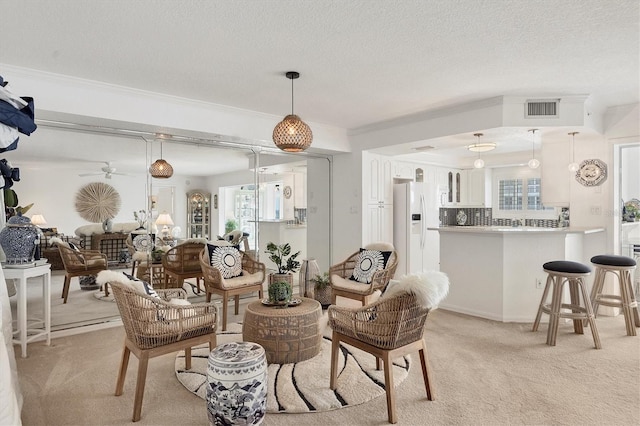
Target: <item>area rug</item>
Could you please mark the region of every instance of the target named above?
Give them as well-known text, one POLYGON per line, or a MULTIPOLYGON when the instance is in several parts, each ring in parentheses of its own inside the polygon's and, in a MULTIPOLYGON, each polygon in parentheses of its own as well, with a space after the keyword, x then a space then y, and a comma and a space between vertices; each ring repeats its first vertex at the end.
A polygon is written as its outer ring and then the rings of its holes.
MULTIPOLYGON (((335 391, 329 389, 331 339, 331 328, 326 328, 320 354, 308 360, 293 364, 269 364, 268 372, 267 413, 295 413, 328 411, 364 403, 385 394, 384 371, 375 369, 375 359, 372 355, 349 346, 342 346, 339 361, 337 387, 335 391)), ((201 398, 206 399, 207 378, 208 346, 205 345, 192 349, 192 370, 184 371, 184 351, 180 351, 176 357, 175 366, 177 378, 187 389, 201 398)), ((407 377, 412 360, 408 355, 393 361, 393 376, 396 387, 407 377)), ((242 340, 241 324, 230 324, 227 332, 218 335, 218 344, 242 340)))

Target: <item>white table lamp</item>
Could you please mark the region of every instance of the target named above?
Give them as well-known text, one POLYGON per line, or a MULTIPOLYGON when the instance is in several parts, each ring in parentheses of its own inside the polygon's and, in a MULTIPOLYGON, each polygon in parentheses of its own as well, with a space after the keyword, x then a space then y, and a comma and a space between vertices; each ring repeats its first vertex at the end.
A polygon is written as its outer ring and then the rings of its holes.
POLYGON ((161 232, 161 238, 164 240, 170 239, 170 231, 169 226, 173 226, 174 224, 170 215, 166 212, 160 214, 155 222, 157 226, 163 226, 161 232))
POLYGON ((43 215, 39 214, 33 214, 31 218, 31 222, 32 224, 37 226, 40 227, 46 226, 47 224, 46 220, 43 215))

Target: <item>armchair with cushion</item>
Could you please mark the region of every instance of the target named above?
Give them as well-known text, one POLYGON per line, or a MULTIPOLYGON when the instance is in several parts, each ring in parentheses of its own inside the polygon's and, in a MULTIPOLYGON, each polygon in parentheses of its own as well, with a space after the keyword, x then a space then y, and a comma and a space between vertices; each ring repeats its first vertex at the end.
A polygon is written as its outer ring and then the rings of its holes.
POLYGON ((380 370, 380 361, 384 366, 384 378, 387 400, 388 422, 397 423, 392 363, 395 358, 418 351, 420 359, 425 387, 428 400, 434 400, 432 375, 427 355, 427 348, 423 336, 425 323, 428 315, 448 293, 449 283, 447 276, 440 272, 432 271, 424 274, 404 276, 400 281, 392 283, 379 300, 367 306, 356 308, 330 306, 328 310, 328 324, 333 329, 332 338, 330 388, 336 390, 338 378, 338 355, 341 342, 372 354, 376 357, 376 368, 380 370))
MULTIPOLYGON (((56 238, 54 238, 51 243, 57 245, 65 270, 65 275, 62 296, 66 305, 69 292, 71 278, 97 274, 101 271, 108 269, 108 263, 106 255, 98 251, 92 250, 82 250, 73 245, 56 238)), ((104 285, 105 296, 109 296, 108 286, 104 285)))
POLYGON ((206 244, 206 240, 197 239, 186 240, 167 251, 162 259, 165 277, 165 288, 182 288, 185 279, 192 278, 196 278, 196 283, 197 287, 194 287, 194 292, 201 292, 200 281, 203 275, 200 265, 199 256, 206 244))
POLYGON ((367 304, 370 298, 376 290, 384 290, 394 275, 398 264, 397 253, 392 244, 379 242, 370 244, 349 256, 345 261, 330 267, 329 274, 332 293, 332 305, 336 304, 337 296, 345 297, 361 301, 363 305, 367 304), (366 251, 380 252, 386 260, 384 267, 378 268, 370 262, 366 255, 366 251), (350 278, 355 275, 359 282, 350 278))
MULTIPOLYGON (((138 369, 132 421, 137 422, 140 418, 148 364, 148 359, 185 349, 185 369, 191 369, 191 348, 199 344, 208 343, 210 351, 216 347, 217 310, 213 303, 198 303, 190 304, 186 299, 186 292, 182 289, 165 289, 153 290, 147 283, 137 280, 132 280, 123 273, 112 271, 105 271, 98 275, 98 282, 111 284, 126 334, 115 392, 116 396, 122 396, 130 353, 134 354, 138 359, 138 369)), ((171 402, 170 397, 166 403, 171 402)))
POLYGON ((215 293, 222 296, 222 330, 226 332, 227 324, 227 319, 228 301, 229 297, 235 297, 235 314, 238 315, 239 311, 239 295, 256 292, 261 300, 263 296, 263 285, 266 275, 266 268, 264 263, 257 262, 251 257, 245 253, 234 248, 229 244, 221 241, 215 244, 224 247, 229 247, 237 251, 241 259, 241 267, 242 275, 229 277, 231 275, 237 275, 228 271, 221 267, 212 266, 211 258, 209 250, 209 244, 200 254, 200 264, 204 277, 207 302, 211 300, 211 295, 215 293))

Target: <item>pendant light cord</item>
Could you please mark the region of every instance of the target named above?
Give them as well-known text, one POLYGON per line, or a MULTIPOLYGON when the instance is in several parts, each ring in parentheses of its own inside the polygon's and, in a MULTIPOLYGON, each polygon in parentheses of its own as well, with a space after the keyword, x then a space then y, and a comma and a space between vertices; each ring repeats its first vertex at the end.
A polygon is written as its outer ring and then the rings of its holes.
POLYGON ((291 113, 293 116, 294 112, 294 87, 293 89, 294 80, 292 77, 291 79, 292 88, 291 93, 292 91, 291 98, 291 102, 292 106, 291 113))

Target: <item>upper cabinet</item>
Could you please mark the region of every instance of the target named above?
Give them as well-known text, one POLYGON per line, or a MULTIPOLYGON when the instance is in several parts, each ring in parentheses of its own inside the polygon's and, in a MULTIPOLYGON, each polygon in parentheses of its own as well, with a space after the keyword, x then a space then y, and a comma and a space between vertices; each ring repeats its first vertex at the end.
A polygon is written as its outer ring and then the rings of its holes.
POLYGON ((202 191, 196 190, 187 193, 187 238, 209 238, 210 208, 210 194, 202 191))
POLYGON ((392 164, 391 160, 387 157, 369 153, 363 151, 363 193, 366 204, 393 204, 393 187, 392 164))
POLYGON ((394 161, 392 165, 393 167, 393 178, 402 179, 414 180, 414 166, 410 163, 403 162, 399 161, 394 161))
POLYGON ((460 205, 463 201, 465 188, 464 182, 463 171, 458 169, 442 168, 438 168, 436 172, 437 185, 439 193, 440 205, 447 207, 460 205))
POLYGON ((480 169, 463 170, 463 182, 467 185, 463 191, 465 197, 462 202, 465 205, 471 207, 491 207, 491 169, 485 168, 480 169))

